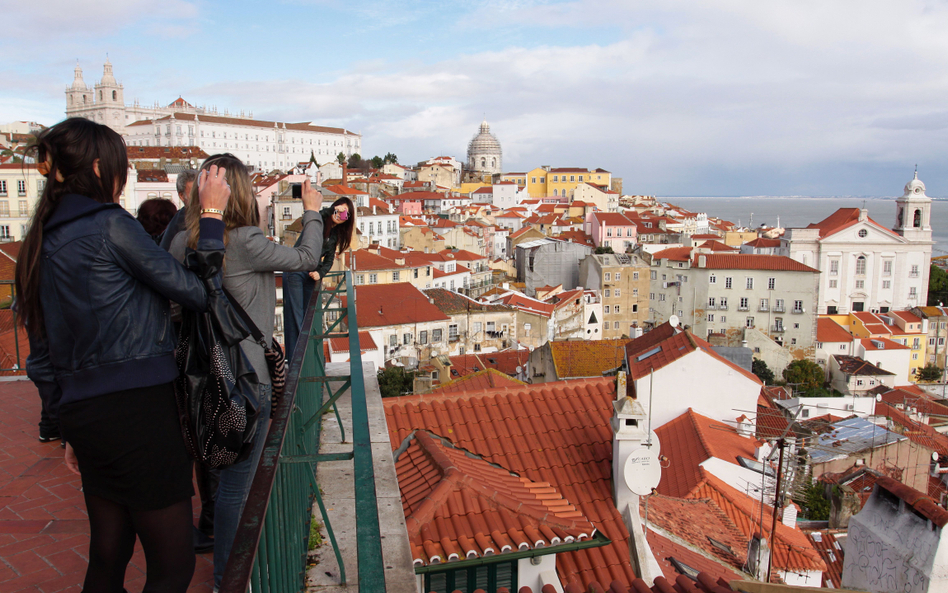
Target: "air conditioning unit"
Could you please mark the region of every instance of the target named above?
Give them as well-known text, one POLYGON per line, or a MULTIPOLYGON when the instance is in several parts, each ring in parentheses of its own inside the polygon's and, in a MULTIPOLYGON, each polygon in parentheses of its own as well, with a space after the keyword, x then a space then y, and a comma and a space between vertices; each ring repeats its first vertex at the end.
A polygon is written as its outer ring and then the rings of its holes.
POLYGON ((846 404, 845 409, 848 411, 853 411, 854 409, 854 405, 852 404, 846 404))

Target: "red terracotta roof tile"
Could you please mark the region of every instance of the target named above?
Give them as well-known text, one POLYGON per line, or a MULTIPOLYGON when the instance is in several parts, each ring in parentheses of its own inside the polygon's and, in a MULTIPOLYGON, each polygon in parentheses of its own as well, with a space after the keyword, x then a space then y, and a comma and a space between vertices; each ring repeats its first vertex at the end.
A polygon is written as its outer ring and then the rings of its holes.
POLYGON ((517 375, 517 366, 524 367, 529 357, 529 350, 507 350, 493 353, 469 354, 450 357, 451 367, 451 377, 455 378, 464 376, 488 368, 492 368, 511 376, 517 375))
POLYGON ((477 391, 487 389, 503 387, 513 387, 519 385, 525 385, 525 383, 514 378, 509 375, 494 369, 488 368, 441 384, 438 388, 433 389, 428 393, 443 393, 467 391, 477 391))
POLYGON ((625 346, 632 340, 626 339, 612 339, 608 340, 560 340, 549 342, 551 352, 558 379, 585 377, 601 377, 604 372, 612 370, 622 366, 625 355, 625 346))
POLYGON ((789 271, 819 273, 817 269, 805 265, 787 256, 755 254, 733 254, 714 253, 695 255, 692 267, 698 267, 702 257, 705 262, 703 267, 709 269, 756 270, 789 271))
POLYGON ((841 533, 845 536, 847 532, 840 530, 827 530, 822 530, 806 532, 813 546, 817 550, 827 567, 823 574, 822 586, 837 589, 842 588, 842 573, 844 554, 844 547, 836 540, 836 535, 841 533))
MULTIPOLYGON (((841 208, 825 219, 819 222, 810 224, 805 228, 812 229, 819 229, 819 234, 821 239, 826 238, 857 223, 860 212, 859 208, 841 208)), ((885 233, 895 237, 899 237, 894 232, 884 227, 876 222, 871 218, 867 218, 867 221, 885 233)))
POLYGON ((691 258, 692 250, 690 247, 675 247, 662 250, 655 253, 652 255, 653 260, 687 261, 691 258))
POLYGON ((613 553, 608 555, 594 549, 563 553, 557 559, 557 573, 563 583, 586 584, 593 580, 630 583, 636 578, 629 559, 628 533, 612 499, 611 478, 612 433, 609 425, 615 393, 615 382, 609 377, 558 382, 456 394, 418 395, 383 400, 393 449, 397 448, 412 430, 425 429, 440 435, 455 434, 454 444, 533 481, 548 483, 612 540, 613 553), (445 415, 434 413, 438 410, 457 409, 459 421, 466 425, 469 434, 484 434, 484 441, 462 439, 454 421, 445 415), (546 416, 526 413, 528 406, 539 406, 541 402, 552 412, 546 416), (542 446, 543 441, 557 443, 555 447, 542 446))
MULTIPOLYGON (((331 352, 342 353, 349 353, 349 339, 346 335, 345 337, 332 337, 328 339, 329 347, 331 352)), ((361 352, 379 350, 373 339, 368 331, 359 331, 359 344, 361 352)))
POLYGON ((854 338, 848 331, 831 318, 820 316, 817 321, 817 341, 824 343, 845 342, 851 342, 854 338))
POLYGON ((431 303, 421 291, 409 283, 393 283, 395 284, 363 285, 356 286, 358 324, 360 328, 379 327, 393 325, 419 323, 427 321, 441 321, 450 319, 431 303))

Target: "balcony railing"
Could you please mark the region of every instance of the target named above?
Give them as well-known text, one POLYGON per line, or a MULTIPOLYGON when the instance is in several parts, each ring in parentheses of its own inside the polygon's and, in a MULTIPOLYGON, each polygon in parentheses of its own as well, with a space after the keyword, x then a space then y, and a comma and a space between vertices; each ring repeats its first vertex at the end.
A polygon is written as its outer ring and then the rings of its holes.
MULTIPOLYGON (((5 310, 10 316, 4 318, 2 333, 10 332, 12 336, 12 351, 5 351, 0 358, 0 372, 13 372, 17 374, 25 374, 25 361, 28 351, 28 339, 26 331, 20 326, 18 316, 11 306, 15 296, 15 285, 13 280, 0 280, 0 311, 5 310)), ((12 237, 0 238, 0 242, 12 241, 12 237)))
POLYGON ((758 312, 768 312, 769 310, 769 306, 764 304, 760 304, 758 308, 758 312))
POLYGON ((220 593, 296 593, 305 589, 307 552, 313 499, 318 504, 339 568, 340 581, 347 583, 345 567, 316 478, 316 464, 326 461, 353 461, 355 516, 357 531, 358 585, 360 590, 385 592, 386 588, 383 563, 375 478, 361 356, 356 320, 354 287, 351 272, 328 273, 331 280, 340 280, 335 288, 314 293, 307 309, 300 338, 289 364, 285 394, 275 411, 239 525, 220 589, 220 593), (352 394, 352 452, 321 455, 318 451, 322 416, 335 408, 336 402, 347 390, 352 394), (349 337, 350 352, 349 377, 327 376, 322 340, 330 336, 349 337), (340 313, 334 321, 324 323, 325 312, 340 313), (328 385, 337 381, 345 382, 336 391, 328 385), (346 306, 341 305, 340 294, 346 295, 346 306))
POLYGON ((780 325, 776 325, 771 328, 772 333, 781 333, 785 332, 785 330, 784 326, 780 325))
POLYGON ((718 305, 718 309, 721 310, 725 310, 725 312, 729 308, 727 303, 721 303, 718 305))
POLYGON ((791 311, 792 314, 800 314, 804 313, 804 309, 800 308, 793 308, 791 311))
POLYGON ((738 306, 737 310, 740 311, 745 311, 745 312, 750 310, 748 306, 738 306))
POLYGON ((773 312, 778 313, 785 313, 785 306, 781 304, 779 304, 774 306, 773 311, 773 312))

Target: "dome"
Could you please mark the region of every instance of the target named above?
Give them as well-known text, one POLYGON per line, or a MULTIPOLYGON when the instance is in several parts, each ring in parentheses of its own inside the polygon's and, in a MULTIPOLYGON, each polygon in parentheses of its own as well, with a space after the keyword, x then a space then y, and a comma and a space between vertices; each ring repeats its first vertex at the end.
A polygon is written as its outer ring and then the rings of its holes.
POLYGON ((112 66, 108 58, 104 65, 103 77, 101 81, 102 85, 116 86, 118 81, 114 78, 112 66))
POLYGON ((916 171, 913 179, 905 185, 904 190, 905 195, 924 195, 926 190, 924 183, 919 180, 917 176, 917 171, 916 171))
POLYGON ((86 84, 84 83, 82 70, 78 63, 77 64, 74 71, 74 82, 70 88, 73 90, 86 90, 87 88, 86 84))
POLYGON ((500 173, 502 169, 501 165, 502 151, 500 143, 494 135, 490 133, 489 125, 486 120, 480 124, 479 133, 473 137, 468 146, 468 165, 470 170, 488 173, 500 173))

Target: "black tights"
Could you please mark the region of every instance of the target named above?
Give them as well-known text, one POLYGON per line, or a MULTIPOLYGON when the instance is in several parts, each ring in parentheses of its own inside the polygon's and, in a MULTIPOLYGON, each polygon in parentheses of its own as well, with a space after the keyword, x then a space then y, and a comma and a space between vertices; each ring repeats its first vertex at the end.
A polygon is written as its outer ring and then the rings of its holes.
POLYGON ((127 566, 133 553, 136 536, 140 539, 146 560, 147 572, 143 593, 182 593, 187 590, 194 572, 195 560, 192 538, 192 508, 190 498, 160 510, 140 511, 94 495, 84 494, 91 527, 89 562, 82 593, 122 593, 127 566))

